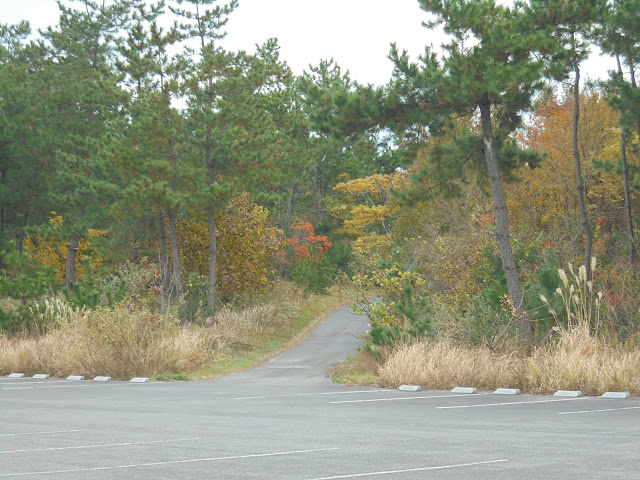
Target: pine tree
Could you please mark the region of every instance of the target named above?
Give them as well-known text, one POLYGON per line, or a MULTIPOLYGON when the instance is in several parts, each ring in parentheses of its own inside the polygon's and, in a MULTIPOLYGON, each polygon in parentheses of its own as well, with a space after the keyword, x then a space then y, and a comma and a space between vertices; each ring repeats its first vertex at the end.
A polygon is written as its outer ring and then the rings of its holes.
POLYGON ((165 312, 174 297, 180 299, 183 295, 182 279, 176 225, 177 216, 185 210, 190 194, 189 188, 191 169, 179 159, 184 119, 171 104, 177 97, 179 67, 167 51, 182 38, 176 25, 164 32, 157 21, 162 12, 162 3, 148 8, 143 4, 137 6, 133 23, 124 42, 119 49, 123 59, 119 66, 120 70, 127 74, 127 82, 132 90, 133 97, 129 110, 129 117, 121 127, 127 134, 127 142, 121 154, 117 156, 120 165, 121 183, 124 187, 123 204, 117 208, 126 208, 128 213, 140 218, 151 218, 158 231, 160 257, 161 293, 161 312, 165 312), (165 222, 169 229, 168 243, 165 222))
POLYGON ((59 232, 68 237, 65 285, 71 291, 75 280, 76 256, 80 239, 86 236, 89 228, 95 228, 104 220, 113 190, 110 152, 104 148, 108 123, 120 116, 127 95, 118 84, 120 77, 115 69, 114 61, 116 34, 128 18, 130 3, 123 0, 104 7, 89 0, 78 0, 82 9, 69 7, 57 0, 61 13, 58 26, 43 32, 49 46, 48 82, 50 94, 48 98, 56 118, 54 136, 56 174, 53 180, 53 190, 50 198, 52 209, 63 216, 64 223, 59 232))
MULTIPOLYGON (((380 92, 373 87, 359 85, 351 80, 348 72, 344 72, 333 60, 323 60, 316 66, 310 66, 310 72, 305 71, 297 80, 296 86, 310 138, 310 146, 307 170, 311 180, 313 196, 313 217, 316 224, 321 221, 326 210, 325 197, 338 182, 339 176, 355 178, 375 173, 390 173, 386 171, 380 172, 380 150, 381 138, 376 121, 372 120, 379 112, 377 105, 382 98, 380 92)), ((387 166, 387 170, 393 170, 394 166, 387 166)))
POLYGON ((587 211, 586 198, 587 181, 582 171, 582 161, 578 145, 578 131, 580 112, 581 63, 589 57, 591 40, 595 32, 595 26, 602 21, 602 14, 606 0, 581 0, 568 2, 561 0, 532 0, 529 11, 533 23, 539 28, 546 30, 555 43, 550 49, 541 53, 548 55, 556 66, 553 70, 556 78, 565 79, 571 71, 573 75, 573 104, 574 108, 572 138, 575 173, 580 216, 585 243, 584 263, 588 280, 592 279, 591 264, 593 232, 587 211), (559 76, 557 72, 562 72, 559 76))
POLYGON ((215 308, 216 298, 217 234, 216 215, 228 202, 234 192, 254 188, 269 177, 275 153, 273 146, 277 130, 273 120, 274 113, 271 95, 282 87, 284 78, 290 74, 279 60, 277 42, 270 40, 258 48, 255 55, 248 55, 244 52, 235 53, 226 51, 218 45, 228 18, 237 5, 236 1, 218 7, 215 0, 182 0, 170 9, 183 20, 180 26, 185 38, 196 40, 198 47, 195 51, 187 49, 183 58, 188 71, 184 78, 183 88, 187 99, 187 123, 190 134, 187 147, 193 160, 198 163, 206 180, 194 193, 194 207, 205 213, 208 226, 209 250, 207 306, 212 313, 215 308))
POLYGON ((43 220, 50 211, 46 199, 52 173, 52 162, 47 161, 51 154, 50 141, 52 122, 47 104, 47 82, 44 69, 46 50, 40 41, 26 41, 31 31, 26 21, 16 25, 0 25, 0 232, 16 244, 17 249, 21 254, 27 226, 43 220))
MULTIPOLYGON (((508 135, 520 126, 522 113, 530 108, 533 95, 542 87, 543 62, 533 57, 532 52, 547 42, 543 36, 527 29, 525 17, 521 9, 502 6, 491 0, 449 0, 439 1, 421 0, 421 7, 436 17, 429 27, 442 24, 451 41, 443 46, 446 53, 441 62, 431 49, 426 49, 420 64, 410 63, 406 54, 392 48, 391 57, 395 64, 394 79, 391 85, 391 93, 385 107, 388 122, 411 126, 417 139, 444 137, 453 131, 460 118, 479 114, 480 135, 475 135, 472 129, 463 130, 462 135, 455 135, 437 151, 439 165, 444 165, 459 179, 466 165, 476 165, 480 157, 484 160, 494 203, 497 242, 519 336, 530 343, 533 339, 531 324, 523 305, 523 296, 516 263, 511 249, 508 216, 503 186, 503 176, 525 161, 537 162, 540 156, 521 150, 508 135)), ((449 186, 446 170, 436 173, 442 176, 441 186, 449 186)))
MULTIPOLYGON (((629 15, 629 12, 637 12, 640 8, 640 2, 636 0, 616 0, 606 8, 603 25, 598 35, 598 43, 603 50, 616 58, 618 70, 610 73, 610 79, 606 86, 610 92, 610 104, 620 112, 621 137, 620 142, 621 156, 620 160, 625 196, 625 208, 629 241, 629 262, 633 263, 636 258, 635 238, 631 200, 631 196, 629 166, 627 162, 627 148, 631 145, 632 133, 635 129, 640 142, 640 89, 637 84, 636 77, 636 67, 640 59, 640 18, 636 15, 629 15), (621 66, 625 64, 626 73, 621 66)), ((640 188, 640 177, 636 187, 640 188)))

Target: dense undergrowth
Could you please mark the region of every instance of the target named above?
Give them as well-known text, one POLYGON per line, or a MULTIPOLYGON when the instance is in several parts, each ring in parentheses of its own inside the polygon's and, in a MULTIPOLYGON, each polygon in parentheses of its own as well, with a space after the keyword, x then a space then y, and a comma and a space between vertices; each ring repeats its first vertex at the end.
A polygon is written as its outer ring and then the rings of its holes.
POLYGON ((21 372, 28 374, 47 373, 53 376, 83 375, 89 379, 100 374, 119 379, 126 379, 136 376, 167 378, 181 374, 186 378, 208 378, 229 373, 258 364, 289 345, 295 338, 342 302, 339 296, 306 294, 304 290, 286 282, 278 282, 268 294, 254 298, 251 303, 234 306, 229 305, 219 308, 215 316, 196 322, 180 322, 180 304, 166 314, 161 314, 149 307, 143 299, 132 296, 112 306, 99 306, 94 309, 74 306, 62 297, 49 298, 36 313, 40 331, 0 336, 0 373, 21 372))
MULTIPOLYGON (((396 266, 388 266, 360 279, 360 286, 377 286, 380 297, 371 303, 364 294, 359 297, 359 309, 370 317, 372 327, 364 347, 358 356, 349 359, 331 372, 335 382, 358 383, 394 388, 402 384, 415 384, 430 389, 450 389, 456 386, 472 386, 482 390, 501 388, 517 388, 528 393, 552 393, 558 390, 578 390, 588 394, 599 395, 607 391, 626 391, 640 396, 640 334, 637 320, 622 323, 616 313, 604 301, 604 295, 587 279, 584 265, 575 271, 571 265, 556 272, 557 288, 549 299, 540 293, 539 301, 546 313, 546 318, 541 315, 548 332, 536 345, 524 343, 514 333, 512 311, 507 301, 498 313, 481 302, 466 303, 463 308, 450 306, 428 296, 425 279, 414 272, 403 272, 396 266)), ((594 271, 596 266, 595 257, 591 265, 594 271)))

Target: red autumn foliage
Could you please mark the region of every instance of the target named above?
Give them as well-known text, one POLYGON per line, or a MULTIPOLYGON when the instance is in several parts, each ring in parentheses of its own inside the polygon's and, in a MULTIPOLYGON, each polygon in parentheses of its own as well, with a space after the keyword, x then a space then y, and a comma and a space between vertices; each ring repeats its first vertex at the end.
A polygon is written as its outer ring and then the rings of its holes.
POLYGON ((286 243, 290 248, 285 251, 279 252, 285 265, 291 265, 291 261, 298 263, 309 261, 315 263, 321 263, 325 253, 332 245, 327 236, 316 235, 313 230, 313 226, 308 222, 300 220, 291 228, 299 233, 287 239, 286 243))

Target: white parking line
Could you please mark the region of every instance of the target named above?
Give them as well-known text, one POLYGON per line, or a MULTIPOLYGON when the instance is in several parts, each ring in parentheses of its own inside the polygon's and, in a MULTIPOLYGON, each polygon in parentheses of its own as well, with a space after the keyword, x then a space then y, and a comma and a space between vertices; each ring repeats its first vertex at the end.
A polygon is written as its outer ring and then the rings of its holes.
POLYGON ((28 380, 32 380, 29 378, 23 378, 19 379, 14 379, 22 382, 9 381, 5 382, 0 382, 0 385, 6 385, 18 383, 25 383, 30 385, 35 384, 42 384, 49 383, 47 384, 56 383, 67 383, 70 381, 64 380, 57 380, 35 381, 26 381, 28 380))
POLYGON ((640 409, 640 406, 636 406, 632 407, 611 408, 607 409, 587 410, 578 411, 558 412, 559 415, 580 414, 589 413, 602 412, 606 412, 624 410, 640 409))
POLYGON ((64 388, 71 388, 94 387, 101 387, 103 388, 108 386, 110 387, 119 386, 142 385, 147 385, 142 383, 138 384, 134 384, 129 382, 104 382, 84 381, 80 384, 71 381, 62 385, 40 386, 4 387, 0 388, 2 390, 14 390, 37 389, 64 388))
POLYGON ((467 405, 447 406, 443 406, 435 407, 438 409, 450 409, 473 408, 486 407, 499 406, 512 405, 529 404, 544 403, 559 402, 570 401, 583 400, 587 400, 590 398, 581 397, 579 398, 553 399, 547 400, 524 401, 518 402, 505 402, 497 403, 481 404, 467 405))
POLYGON ((399 397, 383 398, 369 399, 353 400, 335 401, 329 403, 333 404, 354 403, 379 402, 390 401, 415 400, 418 399, 443 398, 455 398, 459 397, 472 396, 486 395, 489 393, 482 393, 478 394, 456 394, 440 395, 425 396, 423 395, 419 396, 399 397))
POLYGON ((75 433, 81 431, 79 430, 61 430, 59 431, 49 431, 31 432, 9 433, 4 434, 0 434, 0 437, 9 436, 16 436, 39 435, 57 434, 64 433, 75 433))
POLYGON ((386 391, 382 389, 376 390, 366 390, 354 391, 332 392, 321 392, 311 393, 291 394, 259 396, 236 397, 235 400, 260 399, 272 398, 293 397, 305 396, 326 395, 339 395, 361 393, 374 393, 386 391))
POLYGON ((326 477, 319 477, 307 480, 333 480, 351 478, 366 477, 373 476, 390 475, 403 473, 416 472, 438 470, 484 465, 508 462, 507 458, 496 460, 486 461, 457 464, 427 467, 408 469, 384 471, 342 475, 326 477))
POLYGON ((282 456, 309 453, 332 451, 341 449, 335 446, 331 448, 313 449, 288 451, 268 453, 206 458, 193 459, 146 463, 87 468, 60 470, 41 471, 0 474, 0 477, 33 476, 36 475, 48 475, 64 473, 69 473, 88 472, 138 468, 171 465, 230 460, 282 456))
POLYGON ((108 444, 89 445, 79 446, 55 447, 17 450, 0 451, 0 454, 20 453, 29 452, 47 451, 66 450, 85 449, 96 448, 113 447, 126 446, 147 445, 180 442, 198 440, 198 438, 186 438, 184 439, 166 440, 135 442, 116 443, 108 444))

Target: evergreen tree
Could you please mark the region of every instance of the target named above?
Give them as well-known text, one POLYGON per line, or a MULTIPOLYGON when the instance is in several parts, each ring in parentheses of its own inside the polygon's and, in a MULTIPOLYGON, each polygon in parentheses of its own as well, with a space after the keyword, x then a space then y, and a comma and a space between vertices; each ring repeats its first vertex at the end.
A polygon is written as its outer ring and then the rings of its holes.
MULTIPOLYGON (((606 83, 610 93, 610 104, 620 112, 621 137, 620 142, 621 155, 620 162, 620 172, 622 176, 625 195, 625 208, 629 241, 629 262, 633 263, 636 258, 635 236, 632 210, 629 166, 627 162, 627 148, 632 145, 631 141, 633 137, 632 133, 635 129, 640 142, 640 89, 637 85, 636 76, 636 66, 640 60, 640 18, 636 15, 629 15, 628 12, 638 11, 640 7, 640 2, 636 0, 616 0, 606 8, 603 26, 598 36, 598 41, 601 48, 616 58, 618 70, 610 73, 610 80, 606 83), (626 73, 623 69, 622 63, 625 63, 626 73)), ((638 181, 635 188, 640 188, 640 175, 638 181)))
POLYGON ((45 49, 40 41, 27 42, 31 27, 25 22, 15 25, 0 25, 0 232, 16 243, 17 250, 21 254, 26 226, 44 220, 50 211, 46 198, 52 172, 50 137, 54 120, 48 111, 47 100, 48 89, 44 71, 45 49))
MULTIPOLYGON (((541 34, 529 31, 525 24, 527 20, 521 9, 502 6, 491 0, 449 0, 439 1, 421 0, 421 8, 436 16, 430 27, 442 24, 452 41, 443 46, 446 53, 441 63, 431 49, 426 49, 419 65, 409 62, 407 55, 392 47, 391 57, 395 64, 394 80, 391 85, 391 93, 385 107, 387 120, 401 125, 411 125, 417 137, 437 138, 447 135, 461 118, 479 113, 480 135, 473 135, 473 129, 464 130, 462 135, 455 135, 436 152, 440 158, 437 165, 446 165, 459 177, 465 165, 472 165, 482 157, 486 166, 494 204, 497 242, 510 298, 520 337, 530 342, 533 338, 531 325, 523 305, 523 296, 516 264, 510 242, 508 215, 503 186, 503 176, 522 163, 539 161, 540 157, 530 152, 522 151, 508 135, 521 125, 521 114, 530 108, 533 95, 542 87, 543 62, 533 57, 532 52, 548 41, 541 34)), ((445 172, 436 173, 444 178, 440 185, 448 185, 445 172)))
POLYGON ((602 19, 605 0, 581 0, 568 2, 561 0, 532 0, 529 10, 532 19, 537 27, 548 32, 548 36, 555 41, 550 50, 542 50, 542 53, 548 55, 557 67, 552 70, 557 78, 565 79, 571 71, 573 75, 573 104, 574 108, 572 138, 576 185, 580 216, 585 243, 584 263, 588 280, 592 278, 591 264, 593 232, 587 212, 586 199, 587 181, 582 171, 582 161, 578 145, 578 131, 580 112, 581 64, 588 58, 590 51, 590 42, 595 32, 595 27, 602 19), (562 72, 560 77, 557 72, 562 72))
POLYGON ((187 101, 187 123, 190 136, 187 147, 193 159, 198 162, 207 182, 194 192, 194 206, 206 215, 209 238, 209 253, 207 306, 212 313, 215 309, 216 291, 217 243, 216 214, 226 205, 234 191, 251 189, 251 185, 259 185, 269 176, 274 155, 273 142, 276 133, 270 99, 272 93, 280 88, 289 71, 279 62, 277 41, 270 40, 257 49, 256 55, 250 56, 243 52, 235 53, 226 51, 217 44, 223 36, 228 17, 238 4, 235 0, 225 6, 217 6, 215 0, 185 0, 177 2, 179 6, 170 7, 173 12, 182 18, 181 28, 185 38, 197 40, 198 48, 194 51, 187 49, 184 58, 188 67, 183 86, 187 101))
POLYGON ((182 277, 179 255, 176 225, 176 218, 185 208, 188 202, 192 169, 180 160, 180 137, 183 132, 183 117, 172 106, 172 101, 177 98, 179 66, 170 56, 168 50, 182 38, 176 25, 165 32, 156 22, 162 12, 163 4, 154 5, 148 11, 144 5, 138 5, 134 17, 134 21, 120 50, 123 60, 119 66, 127 75, 128 82, 134 94, 129 110, 129 118, 120 126, 127 134, 127 141, 119 156, 121 183, 124 188, 123 207, 137 218, 150 218, 158 233, 160 260, 161 292, 161 312, 165 312, 174 297, 179 299, 183 296, 182 277), (168 243, 165 222, 170 230, 168 243))
MULTIPOLYGON (((310 66, 310 72, 305 72, 297 79, 296 86, 310 138, 310 149, 308 153, 308 174, 311 178, 313 197, 313 217, 316 224, 321 221, 326 210, 325 197, 338 182, 340 176, 351 179, 375 173, 391 173, 387 171, 380 172, 381 166, 379 162, 383 143, 376 121, 372 120, 379 111, 377 105, 381 98, 380 92, 370 86, 362 86, 352 81, 348 73, 343 71, 334 61, 322 61, 316 66, 310 66)), ((386 168, 393 171, 395 164, 386 168)))
POLYGON ((63 216, 64 224, 57 233, 66 235, 68 239, 65 285, 71 291, 75 280, 76 256, 80 239, 86 236, 89 228, 96 228, 104 220, 108 204, 112 202, 113 189, 110 152, 104 147, 109 124, 121 115, 127 95, 119 86, 120 77, 115 68, 115 45, 120 28, 128 19, 130 2, 122 0, 103 7, 90 0, 77 0, 83 8, 75 9, 58 0, 58 5, 61 12, 59 25, 44 32, 50 50, 47 77, 50 95, 48 101, 56 118, 54 136, 56 174, 53 180, 54 187, 50 198, 52 209, 63 216))

